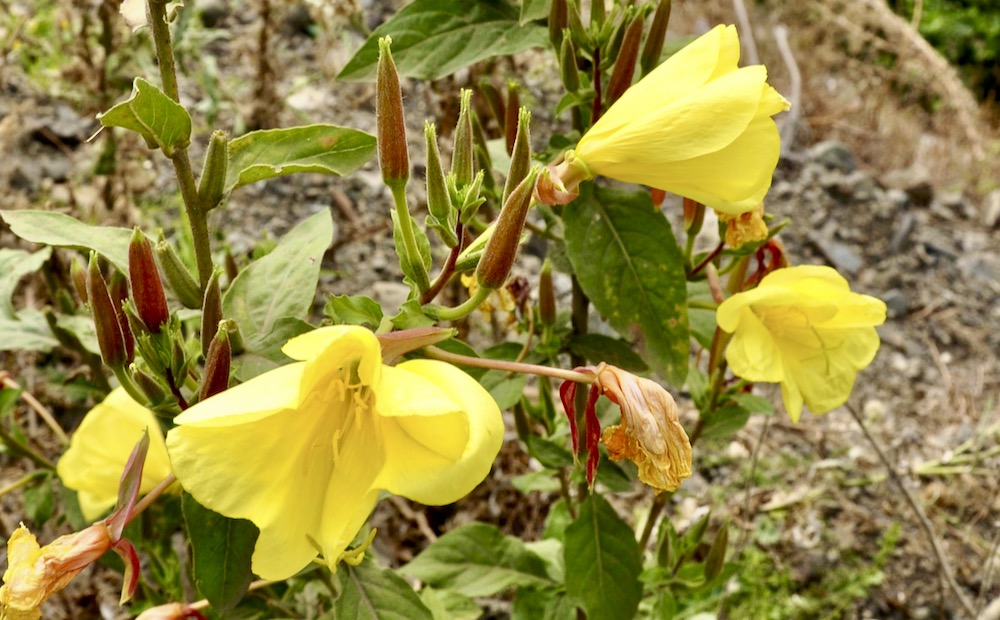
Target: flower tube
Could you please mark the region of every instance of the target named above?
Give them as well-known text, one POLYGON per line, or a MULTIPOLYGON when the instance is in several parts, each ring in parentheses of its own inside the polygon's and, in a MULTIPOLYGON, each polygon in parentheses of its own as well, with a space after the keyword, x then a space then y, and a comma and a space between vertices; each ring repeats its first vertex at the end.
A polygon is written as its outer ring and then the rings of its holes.
POLYGON ((167 445, 175 472, 185 489, 202 505, 228 517, 250 519, 261 530, 252 558, 252 570, 264 579, 282 580, 298 572, 321 553, 327 566, 335 568, 384 490, 433 506, 453 502, 467 494, 486 477, 503 440, 503 424, 497 404, 479 383, 452 365, 434 360, 410 360, 395 366, 383 365, 378 338, 369 330, 351 325, 320 328, 289 341, 282 351, 297 362, 272 370, 191 407, 174 420, 179 425, 168 433, 167 445))

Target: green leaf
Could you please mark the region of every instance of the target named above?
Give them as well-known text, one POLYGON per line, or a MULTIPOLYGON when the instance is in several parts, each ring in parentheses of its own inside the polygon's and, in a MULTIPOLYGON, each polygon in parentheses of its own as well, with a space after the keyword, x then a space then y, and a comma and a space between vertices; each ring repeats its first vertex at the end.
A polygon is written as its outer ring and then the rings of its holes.
POLYGON ((523 494, 527 494, 532 492, 559 493, 561 489, 561 484, 559 480, 557 472, 547 469, 540 471, 533 471, 510 478, 511 485, 517 490, 523 494))
POLYGON ((254 343, 266 342, 269 334, 274 331, 279 320, 287 318, 307 319, 311 309, 318 281, 323 254, 332 242, 333 226, 329 211, 324 209, 302 222, 286 234, 273 251, 246 267, 234 280, 224 296, 223 303, 224 316, 235 320, 250 351, 254 343))
POLYGON ((648 366, 634 350, 630 344, 622 340, 596 333, 590 334, 577 334, 570 337, 568 347, 571 353, 584 357, 588 361, 594 364, 604 362, 631 372, 640 373, 648 370, 648 366))
POLYGON ((343 563, 338 571, 341 588, 341 593, 334 606, 335 617, 356 620, 433 620, 432 614, 405 580, 392 570, 379 567, 370 559, 355 567, 343 563))
POLYGON ((471 597, 489 596, 513 586, 535 585, 540 586, 553 583, 546 577, 546 566, 538 556, 526 549, 523 542, 519 539, 504 535, 492 525, 481 523, 472 523, 458 528, 444 535, 424 550, 413 561, 399 570, 403 575, 417 578, 433 587, 452 590, 471 597))
POLYGON ((293 337, 309 332, 315 328, 311 324, 294 317, 280 317, 273 325, 270 331, 263 333, 259 333, 253 338, 245 341, 245 352, 233 359, 233 372, 238 380, 245 381, 291 361, 280 349, 293 337))
POLYGON ((647 191, 631 192, 593 187, 589 184, 584 186, 579 198, 567 206, 564 214, 567 251, 581 286, 596 308, 621 335, 643 341, 654 370, 675 385, 682 385, 688 368, 689 340, 686 306, 686 280, 682 257, 668 221, 652 204, 647 191))
POLYGON ((296 173, 310 172, 344 176, 353 172, 369 161, 375 153, 376 145, 375 138, 365 132, 333 125, 316 124, 289 128, 254 131, 228 142, 229 160, 224 192, 227 194, 239 187, 258 181, 296 173))
POLYGON ((173 100, 151 83, 141 78, 134 78, 132 94, 128 99, 96 117, 104 127, 120 127, 137 132, 143 137, 149 148, 160 148, 168 157, 173 155, 175 148, 184 148, 189 144, 192 128, 191 118, 185 108, 173 100))
POLYGON ((324 308, 324 314, 337 324, 362 325, 373 329, 379 326, 383 317, 383 312, 381 306, 371 298, 361 295, 331 295, 324 308))
POLYGON ((450 590, 441 590, 425 587, 419 593, 419 597, 431 612, 434 620, 478 620, 483 614, 483 609, 470 598, 466 596, 450 590))
POLYGON ((734 434, 744 426, 752 413, 761 413, 768 415, 773 414, 773 406, 767 399, 751 394, 736 394, 731 397, 728 402, 708 415, 702 416, 704 420, 702 438, 726 438, 734 434))
POLYGON ((347 80, 369 79, 374 77, 378 58, 378 38, 388 35, 392 35, 392 54, 399 74, 431 81, 449 75, 462 68, 488 58, 513 54, 535 47, 543 47, 548 44, 547 29, 536 24, 521 25, 518 8, 500 0, 416 0, 406 6, 393 17, 377 28, 339 74, 338 79, 347 80))
MULTIPOLYGON (((700 345, 706 349, 710 348, 716 328, 716 312, 712 310, 703 308, 688 308, 688 318, 690 326, 691 334, 700 345)), ((707 281, 689 282, 687 286, 688 296, 688 302, 695 301, 714 303, 707 281)))
POLYGON ((642 568, 640 552, 632 528, 621 519, 607 501, 598 495, 592 495, 583 502, 577 519, 566 529, 564 543, 567 594, 582 605, 589 618, 633 618, 643 593, 639 578, 642 568))
POLYGON ((243 597, 252 579, 251 558, 258 535, 258 530, 252 522, 240 519, 229 519, 202 506, 187 493, 182 493, 182 510, 192 550, 194 582, 200 594, 209 601, 216 611, 223 612, 235 606, 243 597))
POLYGON ((516 593, 511 614, 511 620, 576 620, 577 616, 576 609, 563 590, 555 588, 520 588, 516 593))
POLYGON ((13 294, 18 283, 22 277, 38 270, 51 255, 51 248, 46 247, 34 253, 14 249, 0 248, 0 317, 11 319, 16 319, 16 314, 13 308, 13 294))
POLYGON ((51 475, 43 475, 40 480, 24 489, 23 495, 25 515, 36 524, 42 524, 49 520, 54 512, 55 496, 51 475))
POLYGON ((549 14, 552 0, 522 0, 521 4, 519 21, 522 25, 530 21, 546 18, 549 14))
POLYGON ((86 350, 96 355, 100 355, 100 348, 97 338, 96 329, 92 315, 76 315, 58 314, 56 315, 57 327, 70 332, 86 350))
POLYGON ((555 469, 572 466, 574 462, 572 452, 563 445, 547 439, 533 435, 529 435, 525 441, 527 450, 529 454, 545 467, 555 469))
POLYGON ((95 251, 107 259, 121 272, 127 273, 127 261, 128 245, 133 231, 124 228, 87 225, 65 214, 36 210, 3 210, 0 214, 15 235, 28 241, 45 245, 95 251))
POLYGON ((30 351, 47 352, 58 346, 59 342, 53 335, 43 313, 33 309, 29 309, 20 311, 18 319, 11 319, 0 316, 0 351, 30 351))

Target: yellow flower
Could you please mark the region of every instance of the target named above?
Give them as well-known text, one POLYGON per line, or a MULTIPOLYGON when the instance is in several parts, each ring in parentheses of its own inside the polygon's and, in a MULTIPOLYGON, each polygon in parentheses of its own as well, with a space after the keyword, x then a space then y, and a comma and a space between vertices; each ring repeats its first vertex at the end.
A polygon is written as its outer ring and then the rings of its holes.
POLYGON ((160 425, 153 413, 133 400, 123 388, 117 388, 87 414, 80 426, 72 436, 70 446, 58 463, 57 472, 65 486, 77 491, 82 515, 92 522, 116 504, 121 476, 132 450, 145 430, 149 431, 150 442, 139 492, 146 493, 171 473, 170 465, 160 425))
POLYGON ((851 292, 847 281, 832 268, 824 266, 800 266, 777 270, 764 277, 757 288, 733 296, 720 305, 716 314, 719 328, 733 335, 726 352, 726 358, 733 372, 744 379, 756 382, 780 382, 785 407, 793 421, 798 421, 804 404, 815 413, 825 413, 843 404, 850 395, 857 372, 874 360, 880 341, 874 326, 884 323, 887 306, 877 298, 851 292))
POLYGON ((684 479, 692 474, 692 451, 688 436, 679 421, 676 403, 669 393, 654 381, 633 375, 613 366, 605 365, 597 369, 597 385, 603 394, 621 408, 621 425, 605 427, 601 437, 611 459, 617 461, 626 458, 636 463, 640 480, 659 492, 676 490, 684 479))
POLYGON ((690 198, 724 213, 735 214, 748 211, 760 204, 767 192, 779 156, 780 140, 772 115, 789 108, 789 103, 766 82, 767 72, 763 65, 739 68, 740 43, 734 26, 718 26, 682 49, 624 93, 584 135, 575 150, 567 153, 563 168, 555 171, 571 192, 580 179, 599 175, 656 188, 690 198))
POLYGON ((738 248, 748 243, 763 241, 767 238, 769 231, 766 223, 763 218, 764 209, 762 203, 750 211, 736 215, 720 213, 718 215, 720 221, 726 224, 725 243, 732 248, 738 248))
POLYGON ((303 568, 321 552, 326 564, 334 568, 368 517, 382 489, 427 504, 449 504, 470 492, 488 473, 502 442, 504 428, 498 407, 486 390, 464 372, 444 362, 412 359, 393 367, 382 364, 379 342, 371 331, 350 325, 318 329, 288 341, 282 352, 299 362, 275 369, 193 406, 175 419, 178 425, 168 433, 167 444, 175 472, 184 487, 202 505, 228 517, 250 519, 261 530, 252 559, 252 570, 264 579, 283 580, 303 568))
POLYGON ((113 546, 108 528, 103 521, 78 532, 60 537, 44 547, 40 547, 34 535, 22 524, 16 529, 7 542, 7 568, 3 576, 4 583, 0 590, 0 617, 4 620, 35 620, 41 617, 40 606, 53 594, 64 588, 80 571, 99 558, 113 546))

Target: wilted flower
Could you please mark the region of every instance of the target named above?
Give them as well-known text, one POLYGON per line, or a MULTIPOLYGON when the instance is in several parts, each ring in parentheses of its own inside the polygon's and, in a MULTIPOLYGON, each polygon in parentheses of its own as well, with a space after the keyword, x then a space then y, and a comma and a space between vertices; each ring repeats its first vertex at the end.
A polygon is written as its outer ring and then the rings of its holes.
POLYGON ((148 24, 146 8, 146 0, 123 0, 120 7, 120 11, 129 27, 134 31, 148 24))
POLYGON ((832 268, 824 266, 799 266, 774 271, 763 278, 757 288, 734 295, 720 305, 717 311, 717 321, 720 329, 733 334, 725 357, 735 375, 749 381, 781 383, 783 401, 792 421, 798 421, 804 403, 815 413, 825 413, 843 404, 850 395, 857 372, 870 364, 881 344, 874 326, 883 324, 886 313, 886 304, 876 298, 851 292, 847 281, 832 268))
POLYGON ((40 606, 53 594, 64 588, 77 574, 112 548, 113 544, 107 525, 102 521, 78 532, 60 537, 44 547, 40 547, 34 535, 22 524, 13 533, 7 543, 7 568, 3 576, 3 585, 0 589, 0 618, 7 620, 33 620, 41 618, 40 606))
POLYGON ((137 616, 135 620, 188 620, 193 619, 200 620, 204 620, 205 616, 196 609, 189 605, 182 603, 171 603, 169 604, 161 605, 148 609, 137 616))
POLYGON ((597 371, 597 385, 603 394, 621 408, 621 424, 604 428, 601 438, 611 459, 617 461, 626 458, 636 463, 640 480, 659 492, 676 490, 684 479, 692 474, 692 451, 688 436, 679 421, 676 403, 670 394, 654 381, 631 374, 613 366, 605 365, 597 371))
POLYGON ((539 198, 544 202, 567 199, 580 181, 599 175, 656 188, 696 200, 723 213, 736 214, 750 210, 760 204, 770 186, 780 149, 779 133, 771 116, 789 108, 789 103, 766 82, 767 72, 764 66, 738 67, 740 44, 735 27, 720 25, 682 49, 628 90, 583 136, 574 151, 567 152, 564 162, 539 179, 539 198))
POLYGON ((725 243, 732 248, 738 248, 748 243, 757 242, 765 240, 769 233, 767 225, 763 218, 764 209, 762 203, 750 211, 734 215, 718 213, 719 220, 726 224, 725 243))
POLYGON ((268 372, 191 407, 175 419, 178 426, 168 433, 167 444, 176 476, 199 503, 228 517, 250 519, 261 530, 252 559, 253 572, 266 579, 280 580, 297 573, 321 552, 327 565, 334 568, 372 510, 382 489, 427 504, 448 504, 467 494, 486 476, 503 440, 503 424, 497 404, 480 384, 450 364, 429 360, 411 360, 394 367, 383 364, 378 339, 368 329, 352 326, 324 327, 290 340, 282 352, 299 361, 268 372))
POLYGON ((133 448, 144 432, 148 430, 150 441, 139 492, 148 492, 171 473, 170 465, 160 425, 153 413, 133 400, 123 388, 115 388, 103 401, 88 412, 80 426, 72 435, 70 446, 57 464, 57 473, 66 487, 77 491, 82 515, 93 522, 116 503, 121 476, 133 448))

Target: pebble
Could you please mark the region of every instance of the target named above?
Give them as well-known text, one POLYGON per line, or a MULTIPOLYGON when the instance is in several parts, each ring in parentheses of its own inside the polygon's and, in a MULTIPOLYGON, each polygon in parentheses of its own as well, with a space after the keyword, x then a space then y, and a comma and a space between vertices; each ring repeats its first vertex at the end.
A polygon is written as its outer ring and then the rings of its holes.
POLYGON ((855 160, 853 155, 845 144, 839 141, 833 140, 828 140, 816 144, 809 151, 809 158, 813 161, 821 164, 830 169, 835 169, 847 174, 855 170, 855 160))
POLYGON ((892 171, 884 175, 881 180, 884 186, 890 189, 899 189, 904 191, 915 206, 927 207, 935 196, 928 172, 918 167, 912 167, 892 171))
POLYGON ((984 200, 982 211, 982 222, 987 229, 995 228, 1000 222, 1000 189, 996 189, 989 193, 984 200))
POLYGON ((887 315, 889 319, 897 319, 905 316, 909 311, 910 302, 908 296, 902 291, 898 289, 892 289, 880 295, 887 307, 887 315))

